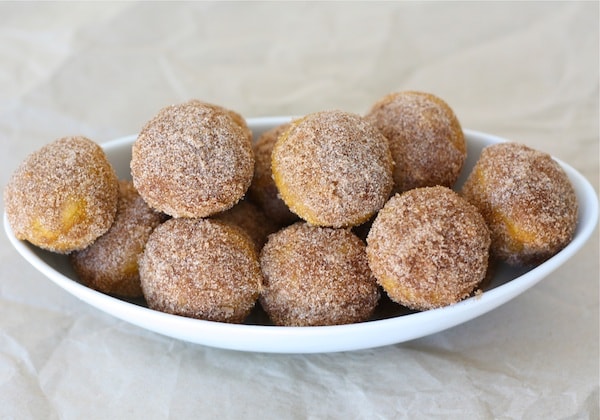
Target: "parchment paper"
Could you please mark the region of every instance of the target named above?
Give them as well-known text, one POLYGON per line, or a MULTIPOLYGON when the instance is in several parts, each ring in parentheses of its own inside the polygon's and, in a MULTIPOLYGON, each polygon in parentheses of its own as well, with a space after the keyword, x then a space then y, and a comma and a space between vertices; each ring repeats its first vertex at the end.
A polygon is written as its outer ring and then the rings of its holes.
MULTIPOLYGON (((23 3, 1 2, 0 7, 0 182, 3 188, 13 170, 27 154, 63 135, 83 134, 100 143, 135 132, 163 106, 196 98, 230 107, 245 116, 294 115, 335 108, 364 114, 378 98, 392 91, 410 89, 429 91, 445 99, 454 109, 464 127, 494 133, 545 151, 573 165, 598 188, 599 132, 599 10, 597 2, 463 2, 211 3, 63 2, 23 3)), ((0 235, 0 419, 108 419, 259 418, 263 419, 414 418, 500 419, 599 418, 599 342, 598 231, 574 259, 520 297, 477 319, 444 332, 407 343, 356 352, 308 355, 255 354, 215 349, 166 338, 119 321, 71 297, 32 268, 13 250, 4 234, 0 235)))

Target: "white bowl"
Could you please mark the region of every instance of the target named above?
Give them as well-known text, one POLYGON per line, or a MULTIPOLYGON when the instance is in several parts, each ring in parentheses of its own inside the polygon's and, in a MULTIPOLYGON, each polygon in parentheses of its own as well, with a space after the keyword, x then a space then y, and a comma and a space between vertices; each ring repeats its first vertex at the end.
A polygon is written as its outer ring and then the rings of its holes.
MULTIPOLYGON (((491 281, 481 294, 447 307, 421 312, 412 312, 389 302, 382 304, 371 321, 349 325, 310 327, 283 327, 270 325, 258 307, 245 324, 230 324, 193 319, 164 313, 149 309, 141 302, 131 302, 112 297, 89 288, 79 282, 71 267, 67 257, 42 250, 14 237, 5 214, 4 227, 11 242, 19 253, 38 270, 66 291, 100 310, 145 329, 178 339, 209 346, 246 351, 282 353, 309 353, 346 351, 383 346, 415 339, 447 329, 475 318, 507 302, 534 285, 570 258, 581 248, 592 233, 598 219, 598 200, 594 189, 586 179, 570 166, 557 160, 566 172, 575 188, 579 204, 579 217, 577 230, 571 243, 551 259, 530 270, 513 268, 501 265, 491 281)), ((137 136, 133 135, 103 144, 103 148, 121 178, 130 178, 129 164, 131 156, 131 146, 137 136)), ((457 186, 461 185, 485 146, 506 140, 495 136, 465 129, 468 151, 468 157, 457 186)), ((250 118, 248 124, 256 136, 270 128, 289 121, 290 117, 250 118)))

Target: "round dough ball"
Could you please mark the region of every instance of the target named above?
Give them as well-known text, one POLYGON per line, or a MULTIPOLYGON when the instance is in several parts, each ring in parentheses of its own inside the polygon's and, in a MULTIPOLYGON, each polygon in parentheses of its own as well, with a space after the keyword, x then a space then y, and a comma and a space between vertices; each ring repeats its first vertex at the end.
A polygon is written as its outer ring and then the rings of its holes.
POLYGON ((266 241, 268 235, 278 230, 278 226, 270 219, 254 204, 247 200, 242 200, 232 208, 224 212, 216 214, 212 218, 223 222, 230 223, 242 229, 252 238, 256 245, 259 251, 266 241))
POLYGON ((367 253, 370 267, 378 282, 392 300, 411 309, 424 310, 446 306, 468 297, 485 277, 488 264, 490 235, 484 220, 475 207, 447 187, 436 186, 415 189, 393 196, 378 214, 367 237, 367 253))
POLYGON ((115 219, 118 197, 118 179, 114 170, 99 145, 84 137, 76 136, 62 138, 46 145, 26 158, 12 175, 4 191, 4 199, 7 217, 15 236, 21 240, 26 240, 39 247, 58 253, 67 253, 85 248, 109 229, 115 219))
POLYGON ((492 240, 491 251, 493 256, 512 265, 524 265, 540 263, 554 255, 568 244, 572 239, 577 225, 578 205, 574 188, 560 165, 547 154, 517 143, 500 143, 485 148, 464 185, 461 191, 462 195, 479 209, 490 228, 492 240))
POLYGON ((459 122, 452 109, 440 98, 428 93, 411 91, 390 93, 378 101, 366 115, 367 120, 377 127, 389 141, 392 156, 395 162, 394 174, 395 192, 402 192, 414 188, 440 185, 452 187, 457 180, 466 158, 466 144, 463 132, 459 122))
POLYGON ((381 208, 389 196, 393 185, 392 173, 393 163, 387 140, 363 118, 357 115, 341 111, 323 111, 308 115, 293 122, 291 127, 280 136, 272 151, 272 168, 274 180, 282 198, 291 210, 309 223, 316 226, 343 227, 358 225, 367 220, 381 208))
POLYGON ((254 177, 248 191, 248 197, 259 206, 267 216, 275 223, 281 226, 286 226, 298 220, 298 216, 291 212, 286 204, 279 196, 279 192, 273 178, 271 167, 271 157, 274 146, 279 136, 285 132, 290 127, 290 123, 286 123, 267 131, 261 135, 254 145, 255 165, 254 177))
POLYGON ((139 262, 140 276, 143 293, 150 308, 169 313, 206 320, 233 323, 242 323, 253 308, 261 290, 262 277, 255 246, 251 238, 239 228, 211 219, 178 218, 167 221, 157 227, 150 236, 139 262))
POLYGON ((252 179, 254 167, 254 158, 249 130, 238 115, 221 107, 197 101, 190 101, 185 103, 164 108, 144 126, 132 147, 131 171, 135 187, 151 207, 174 217, 205 217, 230 208, 243 197, 252 179))
POLYGON ((332 325, 354 323, 368 320, 376 306, 380 295, 376 282, 369 269, 364 244, 361 240, 348 230, 312 226, 301 221, 270 236, 261 253, 260 261, 264 277, 265 286, 260 298, 261 304, 275 325, 298 326, 332 325))
POLYGON ((135 189, 131 181, 121 180, 119 184, 119 196, 118 207, 115 220, 109 231, 96 240, 93 244, 83 250, 72 253, 70 257, 74 270, 85 284, 101 292, 113 295, 133 298, 142 297, 138 266, 138 258, 143 251, 149 236, 156 226, 161 223, 164 216, 150 209, 135 189))

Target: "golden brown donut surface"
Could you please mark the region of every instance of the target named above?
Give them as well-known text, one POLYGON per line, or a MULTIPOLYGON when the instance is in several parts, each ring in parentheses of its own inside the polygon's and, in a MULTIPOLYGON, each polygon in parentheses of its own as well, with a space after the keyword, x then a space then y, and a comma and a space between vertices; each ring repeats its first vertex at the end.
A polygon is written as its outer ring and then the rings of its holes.
POLYGON ((272 153, 272 169, 275 182, 282 198, 291 210, 312 225, 336 227, 342 227, 358 225, 365 221, 381 208, 389 196, 393 185, 392 173, 393 163, 387 140, 370 124, 364 118, 351 113, 333 110, 314 113, 293 122, 291 127, 278 138, 272 153))
POLYGON ((393 301, 412 309, 425 310, 450 305, 468 297, 485 277, 488 264, 490 235, 484 220, 475 207, 447 187, 436 186, 415 189, 393 196, 378 214, 367 237, 367 253, 370 267, 379 283, 393 301))
POLYGON ((376 282, 369 269, 364 244, 361 240, 348 230, 311 226, 304 222, 298 222, 270 236, 261 253, 260 261, 264 277, 265 286, 260 298, 261 305, 276 325, 295 326, 307 326, 345 324, 365 321, 369 318, 377 304, 379 297, 379 292, 376 282))
POLYGON ((576 229, 578 213, 578 204, 574 189, 567 176, 558 163, 547 154, 517 143, 500 143, 485 148, 461 190, 462 195, 479 209, 489 225, 492 237, 492 255, 512 265, 533 264, 539 263, 554 255, 570 242, 576 229))
POLYGON ((143 293, 150 308, 168 313, 206 320, 234 323, 242 322, 254 306, 262 287, 262 277, 255 245, 247 234, 237 227, 211 219, 178 218, 168 220, 157 227, 150 236, 139 262, 140 276, 143 293))
POLYGON ((268 235, 278 230, 278 226, 262 212, 260 208, 248 200, 244 199, 228 210, 211 216, 212 218, 223 222, 230 223, 244 230, 254 241, 259 251, 266 241, 268 235))
POLYGON ((219 105, 206 102, 195 99, 188 101, 188 103, 193 104, 199 105, 210 108, 214 110, 219 112, 223 112, 229 115, 238 126, 243 130, 250 141, 252 141, 253 137, 252 130, 250 129, 242 115, 232 110, 219 105))
POLYGON ((243 126, 235 115, 221 107, 197 101, 190 101, 185 103, 164 108, 144 126, 132 147, 131 171, 135 187, 151 207, 174 217, 205 217, 230 208, 242 198, 251 182, 254 168, 254 159, 249 131, 243 126))
POLYGON ((100 146, 85 137, 76 136, 62 138, 48 144, 28 156, 12 175, 4 191, 4 199, 8 220, 17 239, 26 240, 39 247, 59 253, 67 253, 85 248, 109 229, 113 222, 117 208, 118 192, 118 178, 100 146))
POLYGON ((271 156, 273 148, 279 136, 285 132, 290 126, 289 122, 273 128, 263 133, 254 144, 255 168, 253 180, 249 188, 248 193, 249 198, 258 205, 271 220, 282 226, 288 225, 298 220, 298 216, 291 212, 286 204, 279 196, 279 192, 273 178, 271 167, 271 156))
POLYGON ((452 187, 458 178, 466 157, 466 144, 461 126, 452 109, 440 97, 424 92, 407 91, 388 94, 375 104, 365 117, 380 130, 389 141, 393 158, 395 162, 394 173, 395 191, 402 192, 414 188, 438 185, 452 187))
POLYGON ((96 240, 93 244, 83 250, 72 253, 70 257, 75 271, 83 282, 93 288, 107 294, 133 298, 142 296, 138 267, 138 258, 142 253, 149 235, 162 220, 163 216, 159 213, 149 208, 135 189, 131 181, 120 180, 119 185, 119 202, 115 220, 109 231, 96 240))

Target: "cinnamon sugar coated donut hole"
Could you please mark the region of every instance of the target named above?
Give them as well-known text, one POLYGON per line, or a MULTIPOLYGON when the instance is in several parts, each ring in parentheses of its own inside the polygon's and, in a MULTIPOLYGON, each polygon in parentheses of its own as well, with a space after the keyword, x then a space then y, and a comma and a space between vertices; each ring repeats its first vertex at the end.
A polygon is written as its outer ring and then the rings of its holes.
POLYGON ((413 188, 439 185, 451 188, 457 180, 466 158, 466 143, 460 123, 449 105, 440 98, 426 92, 406 91, 388 94, 373 105, 366 117, 388 139, 395 164, 394 172, 395 192, 403 192, 413 188))
POLYGON ((238 114, 221 107, 194 100, 185 103, 164 108, 150 121, 142 129, 132 148, 131 172, 136 189, 151 207, 174 217, 205 217, 229 209, 243 197, 252 179, 254 167, 251 134, 242 118, 238 114))
POLYGON ((175 218, 167 221, 157 227, 150 236, 139 262, 140 277, 143 293, 149 307, 156 310, 188 317, 221 322, 242 323, 254 306, 262 287, 262 277, 255 245, 248 235, 237 227, 211 219, 189 218, 175 218))
POLYGON ((484 220, 475 207, 447 187, 436 186, 415 189, 393 196, 378 214, 367 237, 367 253, 370 267, 378 282, 392 300, 411 309, 424 310, 446 306, 468 297, 485 277, 488 264, 490 235, 484 220))
POLYGON ((28 241, 34 245, 58 253, 67 253, 85 248, 109 229, 114 220, 117 209, 118 191, 118 179, 103 151, 96 143, 84 137, 76 136, 62 138, 48 144, 28 156, 12 175, 4 191, 4 199, 7 218, 16 238, 28 241))
POLYGON ((260 303, 275 325, 300 326, 333 325, 367 321, 375 309, 380 296, 376 282, 369 269, 364 244, 361 240, 348 230, 312 226, 304 222, 298 222, 270 236, 261 253, 260 262, 264 277, 265 286, 260 298, 260 303))
POLYGON ((131 181, 120 180, 119 185, 119 196, 118 207, 115 220, 109 231, 96 240, 93 244, 83 250, 75 252, 70 255, 71 262, 75 271, 83 282, 90 287, 107 294, 133 298, 142 296, 138 266, 138 258, 142 252, 150 234, 161 222, 164 216, 150 209, 135 189, 131 181))
POLYGON ((282 226, 288 225, 298 220, 298 216, 291 212, 288 207, 279 196, 279 192, 273 178, 271 167, 271 157, 273 148, 279 136, 285 132, 290 126, 289 122, 275 127, 263 133, 254 144, 255 168, 253 180, 248 191, 248 197, 259 206, 263 211, 273 222, 282 226))
POLYGON ((577 225, 578 205, 574 189, 566 174, 557 162, 549 155, 517 143, 500 143, 485 148, 461 190, 462 195, 479 209, 489 226, 492 238, 491 252, 493 256, 512 265, 523 265, 540 263, 554 255, 568 244, 572 239, 577 225))
POLYGON ((253 240, 256 245, 259 251, 266 241, 268 235, 278 230, 278 226, 261 211, 258 207, 248 200, 242 200, 229 210, 216 214, 212 218, 226 223, 230 223, 244 230, 253 240))
POLYGON ((363 118, 351 113, 333 110, 313 113, 293 122, 290 128, 280 135, 273 149, 272 156, 272 165, 273 177, 282 198, 291 210, 312 225, 336 227, 337 228, 358 225, 367 220, 381 208, 389 196, 393 185, 392 173, 393 162, 387 140, 363 118))

